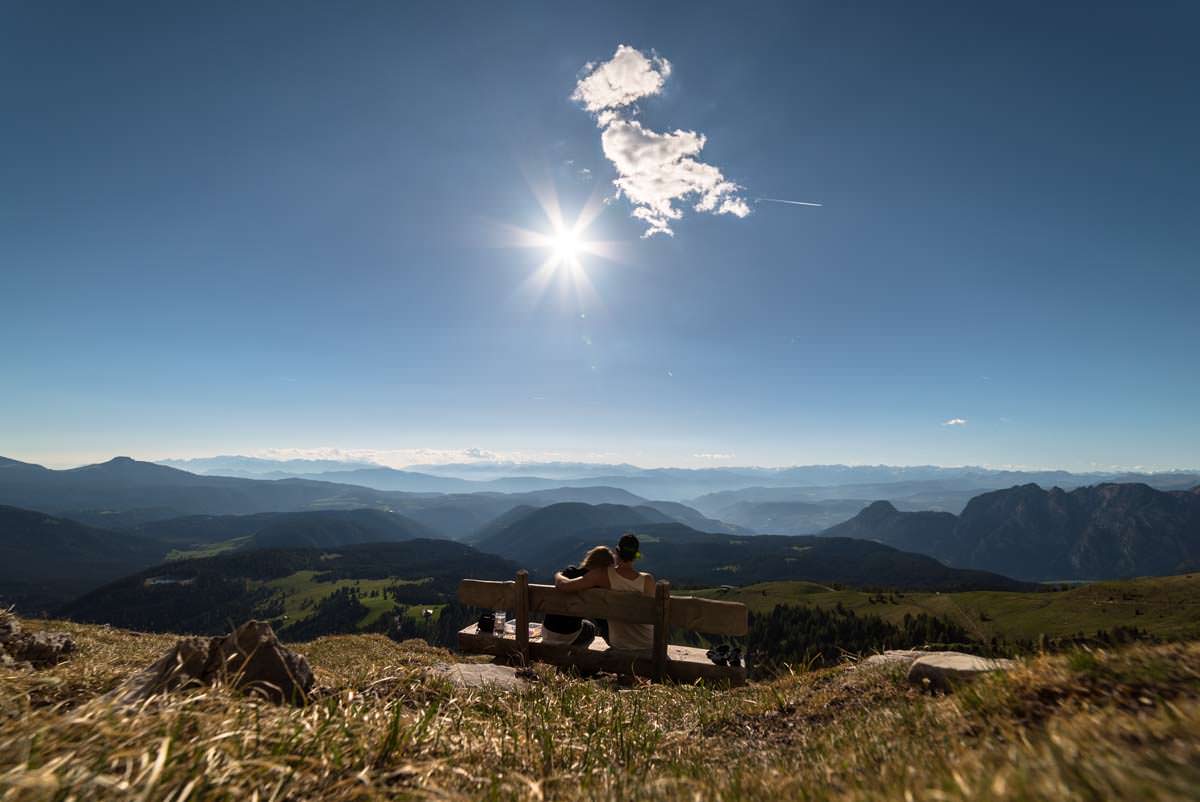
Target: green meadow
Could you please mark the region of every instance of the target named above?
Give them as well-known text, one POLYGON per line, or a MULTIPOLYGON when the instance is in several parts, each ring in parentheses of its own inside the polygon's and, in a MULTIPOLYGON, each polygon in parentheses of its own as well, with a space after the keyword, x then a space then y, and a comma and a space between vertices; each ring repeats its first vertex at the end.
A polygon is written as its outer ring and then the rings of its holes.
POLYGON ((714 588, 694 591, 694 595, 744 603, 754 612, 768 612, 777 605, 841 606, 858 614, 876 615, 895 624, 907 614, 945 616, 958 623, 979 640, 1035 640, 1041 635, 1061 637, 1122 627, 1136 627, 1164 640, 1186 640, 1200 638, 1200 573, 1183 575, 1100 582, 1063 589, 1051 586, 1040 592, 1004 592, 982 591, 957 593, 869 592, 834 588, 807 582, 767 582, 739 588, 714 588))

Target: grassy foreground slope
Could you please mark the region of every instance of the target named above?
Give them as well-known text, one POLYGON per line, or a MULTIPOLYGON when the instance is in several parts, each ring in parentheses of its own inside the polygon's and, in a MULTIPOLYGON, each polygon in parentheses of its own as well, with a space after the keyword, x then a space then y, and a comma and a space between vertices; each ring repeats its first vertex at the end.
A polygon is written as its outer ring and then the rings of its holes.
POLYGON ((946 697, 927 695, 888 670, 819 670, 731 691, 665 686, 618 690, 605 683, 562 677, 539 667, 539 680, 523 692, 455 688, 429 669, 452 656, 419 643, 396 644, 378 636, 337 636, 298 645, 313 664, 321 688, 307 708, 274 707, 213 689, 155 699, 140 707, 119 708, 98 696, 153 659, 174 639, 65 623, 82 647, 69 662, 38 674, 0 668, 0 799, 319 799, 325 802, 403 798, 559 800, 777 800, 857 800, 1194 799, 1200 786, 1200 644, 1144 647, 1030 659, 1006 676, 991 678, 946 697))
POLYGON ((694 595, 744 603, 754 612, 768 612, 778 605, 808 605, 831 608, 838 604, 856 613, 876 615, 892 623, 899 623, 905 614, 943 616, 963 626, 976 640, 985 641, 995 636, 1005 640, 1036 640, 1041 633, 1051 637, 1065 637, 1081 632, 1090 635, 1119 626, 1136 627, 1164 640, 1200 639, 1200 573, 1095 583, 1066 590, 1035 592, 1003 592, 985 591, 946 593, 899 592, 878 594, 852 590, 839 590, 809 582, 768 582, 739 588, 695 590, 694 595))

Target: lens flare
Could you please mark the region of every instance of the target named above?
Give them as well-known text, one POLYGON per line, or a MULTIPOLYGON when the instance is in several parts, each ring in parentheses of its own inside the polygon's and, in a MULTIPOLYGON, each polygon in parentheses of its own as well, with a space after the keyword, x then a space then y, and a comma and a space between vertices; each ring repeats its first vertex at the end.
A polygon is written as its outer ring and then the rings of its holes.
POLYGON ((588 265, 596 260, 621 261, 619 243, 591 239, 587 232, 605 206, 602 197, 593 193, 573 222, 565 221, 553 184, 547 182, 539 185, 530 184, 545 217, 544 227, 534 230, 504 224, 503 246, 541 250, 544 254, 540 266, 521 284, 520 292, 540 299, 552 285, 558 285, 559 289, 574 296, 580 310, 598 304, 599 300, 588 274, 588 265))

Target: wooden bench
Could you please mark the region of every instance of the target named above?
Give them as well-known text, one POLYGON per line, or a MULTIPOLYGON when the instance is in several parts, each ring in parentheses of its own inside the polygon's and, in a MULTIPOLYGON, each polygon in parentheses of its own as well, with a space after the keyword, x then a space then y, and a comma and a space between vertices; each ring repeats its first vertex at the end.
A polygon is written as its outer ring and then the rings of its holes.
POLYGON ((515 658, 527 664, 530 660, 576 667, 585 672, 599 671, 687 683, 702 680, 744 685, 747 671, 741 666, 717 666, 707 658, 705 649, 668 644, 669 629, 676 627, 708 635, 745 636, 748 630, 747 608, 742 604, 683 596, 671 596, 669 582, 658 581, 654 598, 628 592, 594 589, 578 592, 564 592, 548 585, 529 584, 527 571, 518 571, 515 581, 462 580, 457 594, 461 603, 487 610, 515 610, 515 637, 479 632, 474 623, 457 634, 460 651, 515 658), (541 643, 539 638, 529 638, 529 619, 532 613, 568 615, 581 618, 617 620, 654 625, 653 649, 649 654, 608 648, 600 637, 587 647, 541 643))

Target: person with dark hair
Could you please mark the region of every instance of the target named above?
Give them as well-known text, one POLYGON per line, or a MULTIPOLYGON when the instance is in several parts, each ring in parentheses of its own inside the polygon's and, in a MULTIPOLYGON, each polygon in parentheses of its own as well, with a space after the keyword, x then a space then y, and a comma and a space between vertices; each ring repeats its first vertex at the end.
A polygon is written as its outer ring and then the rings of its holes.
MULTIPOLYGON (((542 643, 586 647, 593 641, 598 631, 597 622, 577 617, 554 614, 547 614, 542 626, 542 643)), ((612 552, 607 546, 598 546, 589 550, 579 566, 571 565, 556 575, 556 583, 559 576, 569 580, 585 577, 590 570, 605 570, 616 563, 612 552)))
MULTIPOLYGON (((570 578, 559 572, 555 578, 556 587, 571 593, 592 588, 601 588, 653 596, 655 584, 654 579, 650 574, 638 571, 634 566, 634 562, 641 557, 639 540, 633 533, 625 532, 619 540, 616 552, 616 564, 603 568, 596 568, 577 578, 570 578)), ((649 625, 609 619, 606 639, 612 648, 625 650, 650 651, 653 644, 653 627, 649 625)))

